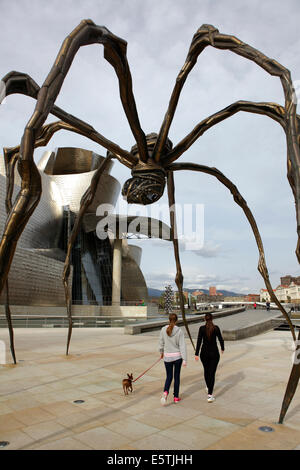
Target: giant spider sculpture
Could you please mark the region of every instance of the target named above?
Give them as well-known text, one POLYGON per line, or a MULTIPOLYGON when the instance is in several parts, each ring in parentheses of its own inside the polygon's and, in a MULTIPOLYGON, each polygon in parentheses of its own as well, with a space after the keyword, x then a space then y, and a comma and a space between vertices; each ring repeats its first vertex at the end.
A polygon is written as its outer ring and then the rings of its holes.
MULTIPOLYGON (((252 213, 237 188, 225 175, 215 168, 193 163, 174 163, 204 132, 220 122, 241 111, 266 115, 279 123, 285 131, 287 142, 287 176, 295 198, 298 239, 296 254, 300 263, 300 156, 299 152, 300 138, 299 130, 300 118, 296 113, 296 102, 290 72, 280 64, 233 36, 222 34, 212 25, 202 25, 194 36, 185 62, 177 77, 166 114, 158 134, 145 135, 141 128, 132 89, 132 79, 126 56, 127 42, 113 34, 105 27, 95 25, 92 20, 83 20, 64 41, 53 66, 41 89, 27 73, 11 72, 3 78, 6 88, 6 95, 21 93, 34 98, 37 102, 33 113, 25 128, 20 147, 4 148, 4 155, 8 185, 6 199, 7 220, 0 246, 0 294, 4 288, 7 294, 6 313, 9 329, 12 355, 16 364, 13 340, 13 331, 8 299, 8 275, 18 240, 27 222, 39 202, 41 194, 41 178, 33 157, 35 148, 47 144, 55 132, 62 129, 80 134, 107 148, 107 157, 94 175, 90 186, 82 197, 80 210, 69 239, 63 275, 69 324, 67 346, 68 354, 72 330, 71 302, 68 285, 71 249, 76 238, 84 213, 93 200, 98 182, 110 159, 117 159, 131 170, 132 176, 124 185, 122 192, 128 203, 152 204, 162 196, 167 182, 170 211, 171 232, 177 270, 175 279, 180 295, 180 306, 187 331, 194 347, 185 317, 183 293, 182 289, 183 281, 176 230, 176 222, 173 172, 185 170, 203 172, 215 177, 230 190, 236 203, 242 208, 250 224, 255 237, 259 253, 258 269, 264 280, 272 301, 276 303, 288 322, 294 339, 296 340, 294 329, 288 316, 273 292, 266 265, 263 246, 259 231, 252 213), (238 101, 203 120, 183 139, 173 148, 168 135, 183 85, 201 53, 208 46, 231 51, 253 61, 270 74, 280 78, 285 96, 285 106, 269 102, 238 101), (95 43, 103 44, 105 59, 113 66, 118 78, 121 101, 136 143, 129 152, 107 139, 88 124, 64 111, 54 104, 75 55, 80 47, 95 43), (14 170, 17 162, 21 181, 21 189, 12 205, 12 194, 14 183, 14 170), (59 117, 59 121, 44 125, 49 113, 59 117)), ((300 365, 295 363, 292 368, 278 422, 282 423, 299 381, 300 365)))

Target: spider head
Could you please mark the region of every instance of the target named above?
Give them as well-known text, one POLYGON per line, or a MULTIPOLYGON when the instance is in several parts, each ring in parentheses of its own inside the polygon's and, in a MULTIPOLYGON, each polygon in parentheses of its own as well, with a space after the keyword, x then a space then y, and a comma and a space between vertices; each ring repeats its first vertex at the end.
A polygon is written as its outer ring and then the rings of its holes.
MULTIPOLYGON (((146 163, 140 161, 132 170, 132 178, 126 181, 122 190, 122 196, 126 199, 129 204, 139 204, 146 205, 151 204, 160 199, 164 192, 166 180, 166 173, 162 166, 153 161, 152 156, 153 151, 158 135, 153 133, 146 136, 147 148, 149 157, 146 163)), ((166 154, 173 147, 171 142, 168 138, 165 147, 166 154)), ((137 144, 131 148, 131 153, 138 156, 138 151, 137 144)))

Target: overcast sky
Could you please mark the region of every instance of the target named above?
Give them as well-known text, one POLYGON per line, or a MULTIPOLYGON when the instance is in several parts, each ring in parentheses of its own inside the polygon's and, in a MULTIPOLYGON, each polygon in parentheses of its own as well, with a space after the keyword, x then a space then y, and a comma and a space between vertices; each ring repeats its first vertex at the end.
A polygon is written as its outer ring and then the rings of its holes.
MULTIPOLYGON (((222 33, 234 35, 290 69, 294 81, 300 80, 300 4, 298 0, 253 0, 249 1, 225 0, 87 0, 83 2, 72 0, 0 0, 0 60, 1 77, 11 70, 27 72, 40 86, 45 79, 64 39, 83 18, 91 18, 96 24, 103 25, 128 42, 127 53, 132 75, 134 91, 141 124, 145 133, 159 131, 177 75, 184 62, 193 34, 204 23, 214 24, 222 33)), ((286 146, 284 132, 278 124, 267 117, 241 112, 209 130, 179 160, 200 163, 218 168, 236 184, 255 216, 263 239, 271 281, 275 288, 284 274, 299 275, 299 269, 295 254, 296 242, 296 221, 293 197, 286 175, 286 146)), ((181 258, 186 287, 205 288, 209 286, 245 293, 256 292, 265 284, 257 270, 258 254, 254 238, 242 210, 235 204, 229 191, 211 176, 189 172, 175 173, 176 200, 181 206, 202 204, 204 208, 204 246, 195 245, 193 250, 181 242, 181 258)), ((183 89, 169 136, 174 145, 186 135, 202 119, 237 100, 272 101, 284 104, 280 80, 269 75, 255 64, 229 52, 207 48, 199 58, 183 89)), ((120 102, 117 81, 113 68, 103 59, 103 46, 94 45, 81 48, 74 61, 55 104, 93 125, 98 131, 129 151, 134 141, 120 102)), ((167 241, 146 240, 133 242, 143 247, 142 267, 148 286, 163 289, 166 283, 174 283, 175 269, 172 247, 167 241)), ((0 110, 0 147, 18 145, 25 126, 33 111, 34 101, 16 94, 8 98, 0 110)), ((76 146, 91 149, 105 156, 105 150, 87 139, 62 131, 47 144, 49 150, 59 146, 76 146)), ((130 176, 130 170, 116 162, 111 173, 123 184, 130 176)), ((36 152, 37 162, 45 148, 36 152)), ((160 202, 168 203, 165 195, 160 202)))

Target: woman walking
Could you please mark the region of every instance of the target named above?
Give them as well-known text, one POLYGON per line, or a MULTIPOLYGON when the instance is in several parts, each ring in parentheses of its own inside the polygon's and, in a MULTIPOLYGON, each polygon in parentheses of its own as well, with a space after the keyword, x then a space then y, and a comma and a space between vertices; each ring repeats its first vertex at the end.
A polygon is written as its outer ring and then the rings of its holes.
POLYGON ((176 314, 173 313, 169 315, 169 324, 161 329, 159 341, 159 350, 161 354, 161 358, 164 358, 164 362, 166 371, 166 378, 163 395, 161 399, 162 406, 166 404, 171 384, 174 376, 174 403, 178 403, 181 399, 179 397, 180 377, 181 365, 186 366, 187 362, 187 357, 185 340, 183 331, 176 325, 177 319, 178 319, 176 314))
POLYGON ((214 325, 212 314, 208 313, 205 316, 206 324, 199 328, 196 350, 195 351, 195 360, 199 361, 199 351, 202 343, 200 358, 204 368, 204 374, 208 395, 207 401, 212 403, 215 399, 213 393, 216 369, 220 359, 220 356, 217 344, 216 337, 220 341, 222 354, 224 351, 224 341, 218 326, 214 325))

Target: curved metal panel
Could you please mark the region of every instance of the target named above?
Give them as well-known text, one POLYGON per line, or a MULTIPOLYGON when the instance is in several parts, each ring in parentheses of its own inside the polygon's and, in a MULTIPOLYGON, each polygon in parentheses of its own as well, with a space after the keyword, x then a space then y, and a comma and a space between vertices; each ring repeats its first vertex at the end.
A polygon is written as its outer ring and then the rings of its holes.
POLYGON ((148 291, 145 279, 140 268, 132 258, 127 257, 122 260, 122 273, 121 277, 122 293, 122 300, 126 302, 147 301, 148 299, 148 291))
POLYGON ((142 253, 142 248, 138 246, 134 245, 128 245, 128 256, 134 260, 139 267, 140 265, 142 253))
MULTIPOLYGON (((56 148, 54 152, 50 157, 44 168, 44 172, 47 174, 52 175, 80 174, 92 171, 97 169, 106 157, 101 156, 90 150, 73 147, 62 147, 60 148, 56 148)), ((104 172, 109 173, 114 163, 111 161, 108 167, 104 172)))
POLYGON ((124 216, 117 214, 111 214, 104 217, 91 214, 85 214, 83 221, 83 226, 86 232, 96 231, 100 239, 106 231, 107 232, 116 238, 123 238, 132 235, 144 235, 150 238, 159 238, 170 241, 172 239, 171 234, 171 228, 166 224, 160 220, 148 217, 130 216, 124 216))
MULTIPOLYGON (((78 213, 80 208, 80 202, 83 195, 90 185, 92 179, 100 164, 103 162, 104 158, 92 151, 79 148, 67 147, 62 148, 58 148, 53 152, 46 151, 41 158, 38 167, 43 176, 50 178, 59 188, 60 196, 57 202, 60 205, 68 205, 71 211, 78 213)), ((114 206, 120 192, 120 183, 108 173, 113 166, 113 162, 109 162, 108 166, 104 172, 99 182, 93 202, 88 209, 88 212, 96 212, 97 208, 100 204, 110 204, 114 206)))
MULTIPOLYGON (((86 173, 69 175, 53 175, 49 176, 58 186, 62 197, 63 205, 68 205, 72 212, 78 213, 80 208, 80 202, 83 195, 90 185, 92 178, 96 171, 97 170, 86 173)), ((103 174, 99 182, 93 202, 88 209, 88 213, 95 213, 100 204, 110 204, 114 206, 118 197, 120 190, 120 184, 115 178, 107 174, 103 174)))

